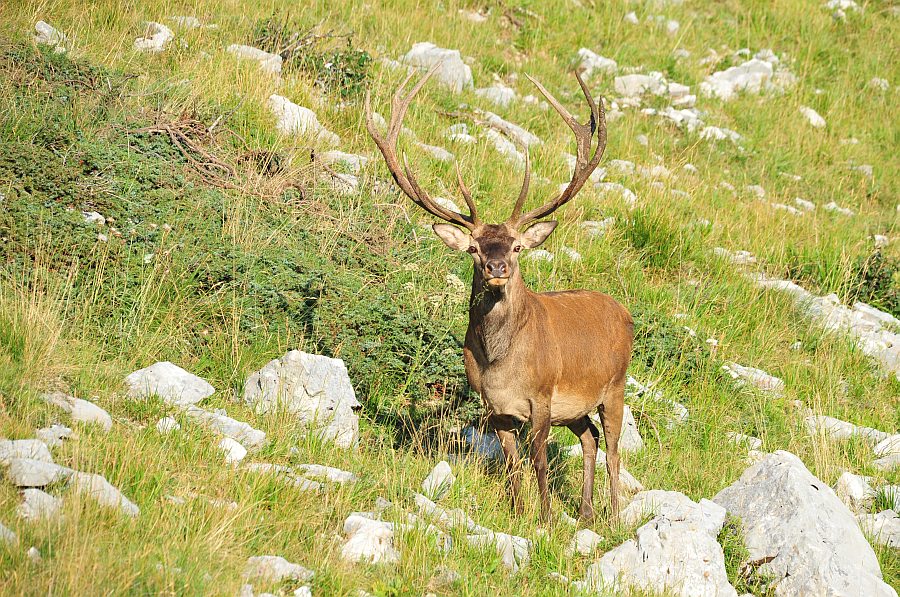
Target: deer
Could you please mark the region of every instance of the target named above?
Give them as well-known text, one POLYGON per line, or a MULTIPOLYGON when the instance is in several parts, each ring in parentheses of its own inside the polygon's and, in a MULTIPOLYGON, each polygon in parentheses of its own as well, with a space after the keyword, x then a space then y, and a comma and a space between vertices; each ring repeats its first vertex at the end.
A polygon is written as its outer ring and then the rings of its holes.
POLYGON ((583 486, 578 514, 585 523, 594 521, 593 488, 600 433, 589 415, 598 413, 604 435, 612 517, 619 512, 619 439, 622 427, 625 381, 633 344, 633 321, 627 309, 606 293, 584 290, 536 293, 526 287, 518 263, 522 251, 540 246, 557 227, 557 221, 544 219, 576 196, 604 156, 607 134, 603 102, 596 103, 578 71, 574 73, 590 109, 590 120, 582 125, 540 82, 526 75, 574 133, 577 147, 576 165, 570 183, 548 203, 522 213, 529 191, 531 168, 526 148, 523 183, 509 218, 498 225, 482 222, 456 162, 457 185, 470 213, 463 214, 437 203, 418 183, 405 157, 402 169, 397 156, 397 142, 409 104, 438 67, 432 68, 404 96, 404 91, 415 73, 410 73, 394 93, 385 137, 373 121, 369 91, 365 99, 365 124, 397 186, 421 209, 447 223, 433 223, 433 231, 449 248, 471 254, 474 269, 469 304, 469 320, 462 352, 469 386, 482 397, 489 425, 497 434, 504 456, 512 507, 518 515, 524 514, 520 493, 522 468, 515 439, 524 425, 530 423, 530 457, 538 485, 542 521, 551 523, 547 446, 550 426, 566 426, 579 438, 583 454, 583 486), (598 141, 591 155, 595 132, 598 141))

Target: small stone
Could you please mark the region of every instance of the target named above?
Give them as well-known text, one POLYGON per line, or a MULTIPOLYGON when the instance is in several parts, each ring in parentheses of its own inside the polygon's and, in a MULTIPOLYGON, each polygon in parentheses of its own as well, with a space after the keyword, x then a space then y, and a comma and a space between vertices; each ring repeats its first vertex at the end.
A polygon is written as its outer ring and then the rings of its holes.
POLYGON ((826 125, 826 121, 820 114, 810 107, 804 106, 799 107, 800 112, 809 123, 809 124, 815 128, 824 128, 826 125))
POLYGON ((0 440, 0 465, 7 466, 13 459, 20 458, 31 459, 51 463, 54 461, 46 443, 39 439, 24 439, 22 440, 0 440))
POLYGON ((900 454, 900 434, 894 434, 878 442, 873 449, 873 453, 878 457, 882 457, 894 454, 900 454))
POLYGON ((68 39, 64 34, 40 19, 35 25, 36 33, 33 38, 35 43, 52 47, 55 53, 64 53, 67 51, 68 39))
POLYGON ((751 367, 742 366, 735 363, 728 363, 721 368, 725 371, 736 381, 739 386, 748 384, 753 386, 764 392, 771 393, 775 395, 782 395, 785 386, 784 381, 761 370, 751 367))
POLYGON ((125 380, 126 384, 129 388, 129 396, 136 399, 145 399, 156 394, 169 404, 183 407, 196 404, 216 391, 210 384, 201 378, 169 362, 158 362, 148 367, 134 372, 127 376, 125 380))
POLYGON ((445 461, 441 460, 433 469, 422 483, 422 489, 424 494, 432 500, 439 500, 445 496, 455 481, 455 477, 452 472, 450 465, 445 461))
POLYGON ((552 253, 546 250, 542 249, 533 249, 528 252, 524 258, 528 261, 535 261, 552 262, 554 257, 552 253))
POLYGON ((234 439, 228 437, 224 437, 219 441, 218 448, 225 453, 225 460, 226 464, 237 464, 247 456, 247 449, 234 439))
POLYGON ((343 531, 348 537, 341 549, 341 556, 345 561, 356 562, 366 561, 373 563, 397 563, 400 559, 400 553, 394 546, 394 527, 393 523, 375 520, 359 514, 351 514, 344 523, 343 531))
POLYGON ((517 95, 514 89, 498 83, 490 87, 475 89, 475 95, 484 99, 501 108, 505 108, 512 104, 517 99, 517 95))
POLYGON ((54 424, 49 427, 40 429, 35 432, 36 438, 44 442, 48 447, 53 448, 61 446, 64 439, 68 439, 74 434, 71 428, 58 424, 54 424))
POLYGON ((451 162, 455 159, 453 154, 442 147, 430 145, 420 142, 415 145, 426 154, 435 159, 442 162, 451 162))
POLYGON ((430 42, 420 42, 414 44, 408 53, 399 59, 402 63, 425 70, 439 64, 438 70, 435 74, 435 79, 454 93, 459 93, 465 89, 471 89, 473 85, 473 79, 471 69, 468 65, 464 63, 459 51, 441 48, 430 42))
POLYGON ((285 135, 297 135, 314 139, 328 145, 337 145, 340 141, 339 137, 321 124, 313 111, 308 108, 298 105, 281 95, 272 94, 266 102, 266 106, 275 117, 277 122, 276 127, 279 132, 285 135))
POLYGON ((873 462, 873 465, 876 469, 887 472, 891 472, 899 468, 900 468, 900 454, 896 453, 878 459, 873 462))
POLYGON ((592 530, 584 528, 576 532, 572 539, 566 552, 570 556, 576 553, 583 556, 590 556, 603 540, 603 537, 592 530))
POLYGON ((250 46, 236 44, 232 44, 227 47, 227 51, 240 59, 245 59, 257 61, 261 70, 270 75, 280 75, 283 61, 282 56, 263 51, 263 50, 250 46))
POLYGON ((243 573, 243 578, 257 580, 268 583, 276 584, 288 579, 304 582, 313 578, 314 572, 298 564, 292 563, 280 556, 268 555, 249 557, 243 573))
POLYGON ((860 525, 864 532, 872 536, 875 543, 895 548, 900 548, 900 516, 892 510, 886 510, 875 514, 864 514, 858 517, 860 525))
POLYGON ((93 403, 82 399, 69 396, 61 392, 56 392, 49 394, 42 395, 43 400, 69 413, 73 421, 86 424, 94 424, 100 426, 106 433, 111 430, 113 422, 111 417, 107 411, 93 403))
POLYGON ((857 512, 867 509, 872 503, 876 494, 870 484, 872 477, 859 476, 845 471, 839 478, 833 489, 840 500, 846 504, 852 511, 857 512))
POLYGON ((3 543, 7 545, 13 545, 17 542, 17 538, 16 534, 0 522, 0 543, 3 543))
POLYGON ((56 517, 59 513, 63 504, 62 500, 36 488, 27 488, 22 491, 23 502, 17 508, 17 513, 19 517, 29 521, 34 521, 56 517))
POLYGON ((165 435, 181 429, 180 424, 172 417, 165 417, 156 422, 156 428, 159 433, 165 435))
POLYGON ((578 52, 578 57, 580 61, 580 67, 582 70, 582 76, 586 78, 597 72, 608 75, 615 75, 619 69, 616 61, 599 55, 586 48, 581 48, 578 52))
POLYGON ((735 432, 727 432, 726 437, 736 444, 745 446, 752 450, 758 450, 762 448, 762 441, 758 438, 735 432))
POLYGON ((67 478, 75 472, 70 469, 50 462, 25 458, 14 458, 10 460, 6 475, 7 479, 14 485, 18 487, 43 487, 67 478))
POLYGON ((856 214, 852 210, 837 205, 836 202, 832 201, 824 205, 824 209, 828 211, 840 214, 846 216, 852 216, 856 214))
POLYGON ((125 514, 131 517, 137 517, 140 509, 101 475, 79 472, 74 472, 71 476, 70 487, 77 493, 89 496, 102 506, 119 509, 125 514))
POLYGON ((358 480, 358 476, 351 472, 328 466, 313 464, 300 464, 295 467, 302 472, 305 477, 316 479, 324 479, 332 482, 341 484, 354 482, 358 480))
POLYGON ((40 552, 34 545, 27 550, 26 555, 31 562, 36 564, 41 562, 43 558, 42 557, 40 552))
POLYGON ((158 53, 164 51, 165 47, 174 37, 174 33, 167 26, 154 22, 147 22, 143 36, 136 39, 133 44, 134 49, 138 51, 150 53, 158 53))
POLYGON ((99 213, 95 211, 83 211, 82 215, 86 224, 97 224, 103 227, 106 223, 106 218, 99 213))

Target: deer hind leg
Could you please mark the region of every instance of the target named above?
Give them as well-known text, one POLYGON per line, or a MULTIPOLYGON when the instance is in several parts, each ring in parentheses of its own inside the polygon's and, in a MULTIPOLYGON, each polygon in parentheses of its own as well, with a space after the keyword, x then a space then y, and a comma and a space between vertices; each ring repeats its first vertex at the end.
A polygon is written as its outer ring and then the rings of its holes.
POLYGON ((594 518, 594 512, 592 500, 595 475, 596 460, 599 441, 599 431, 589 417, 585 417, 569 425, 569 429, 580 439, 583 455, 583 486, 579 516, 583 522, 588 523, 592 522, 594 518))
POLYGON ((624 379, 608 390, 606 398, 599 409, 606 447, 606 462, 610 487, 610 497, 611 513, 614 518, 619 514, 619 470, 620 460, 618 448, 619 439, 621 434, 624 404, 624 379))
POLYGON ((540 497, 541 511, 541 518, 545 523, 550 523, 550 500, 548 482, 548 467, 547 444, 550 427, 550 414, 549 407, 541 407, 534 404, 531 417, 532 427, 531 450, 531 458, 537 480, 540 497))
POLYGON ((501 417, 494 415, 489 417, 489 422, 497 435, 504 453, 508 477, 511 503, 516 514, 523 514, 523 507, 520 497, 521 476, 522 472, 516 441, 516 432, 519 426, 515 420, 509 417, 501 417))

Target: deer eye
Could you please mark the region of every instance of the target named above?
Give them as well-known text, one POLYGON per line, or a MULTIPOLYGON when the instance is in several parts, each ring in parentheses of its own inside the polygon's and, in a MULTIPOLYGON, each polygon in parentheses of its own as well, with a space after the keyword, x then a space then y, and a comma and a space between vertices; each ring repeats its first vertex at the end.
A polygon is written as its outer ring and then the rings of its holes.
POLYGON ((467 249, 468 253, 469 253, 473 254, 477 252, 477 248, 475 246, 471 246, 467 249))
POLYGON ((513 251, 517 253, 521 251, 523 247, 522 245, 518 245, 513 248, 513 251))

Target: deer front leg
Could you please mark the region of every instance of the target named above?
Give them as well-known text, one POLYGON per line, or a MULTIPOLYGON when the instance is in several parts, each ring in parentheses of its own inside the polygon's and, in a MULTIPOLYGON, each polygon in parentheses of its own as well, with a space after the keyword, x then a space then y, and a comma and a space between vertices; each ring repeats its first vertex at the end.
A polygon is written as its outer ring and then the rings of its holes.
POLYGON ((550 523, 550 500, 548 484, 548 471, 547 444, 550 427, 550 412, 548 407, 535 404, 532 408, 532 426, 531 457, 539 489, 541 508, 541 518, 546 523, 550 523))
POLYGON ((489 417, 489 422, 497 435, 504 453, 508 477, 511 503, 516 514, 523 514, 523 507, 520 499, 521 467, 516 442, 516 432, 519 426, 517 421, 510 417, 493 415, 489 417))
POLYGON ((580 439, 583 455, 583 486, 579 516, 584 523, 591 523, 594 518, 594 511, 592 501, 596 462, 599 442, 599 430, 587 416, 567 426, 580 439))

